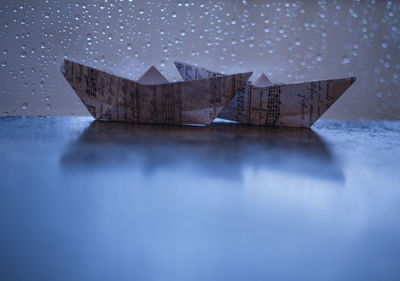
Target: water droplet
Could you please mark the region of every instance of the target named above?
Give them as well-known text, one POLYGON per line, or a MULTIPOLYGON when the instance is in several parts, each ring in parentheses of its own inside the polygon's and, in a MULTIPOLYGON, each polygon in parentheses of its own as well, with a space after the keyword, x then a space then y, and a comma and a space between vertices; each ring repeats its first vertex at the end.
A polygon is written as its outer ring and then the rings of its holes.
POLYGON ((21 58, 26 58, 27 55, 26 52, 21 52, 20 55, 21 58))
POLYGON ((177 16, 176 12, 172 12, 172 15, 171 13, 172 18, 176 18, 177 16))

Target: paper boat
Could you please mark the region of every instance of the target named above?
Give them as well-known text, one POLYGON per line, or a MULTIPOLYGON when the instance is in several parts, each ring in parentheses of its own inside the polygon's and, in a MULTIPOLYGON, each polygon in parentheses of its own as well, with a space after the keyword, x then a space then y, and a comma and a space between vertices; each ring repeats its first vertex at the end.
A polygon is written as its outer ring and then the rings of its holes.
POLYGON ((84 65, 65 59, 61 69, 62 73, 93 117, 97 119, 116 121, 122 121, 138 123, 169 124, 210 124, 220 113, 242 87, 252 74, 251 72, 231 75, 218 75, 218 77, 208 77, 198 80, 192 80, 170 83, 152 66, 138 81, 133 81, 84 65))
MULTIPOLYGON (((289 84, 272 84, 267 77, 263 74, 254 82, 247 81, 244 87, 236 94, 232 100, 221 112, 217 117, 246 124, 273 126, 298 127, 310 127, 357 79, 354 77, 324 80, 289 84)), ((191 80, 202 79, 212 77, 218 77, 222 74, 189 64, 180 62, 175 62, 176 67, 184 80, 191 80)))

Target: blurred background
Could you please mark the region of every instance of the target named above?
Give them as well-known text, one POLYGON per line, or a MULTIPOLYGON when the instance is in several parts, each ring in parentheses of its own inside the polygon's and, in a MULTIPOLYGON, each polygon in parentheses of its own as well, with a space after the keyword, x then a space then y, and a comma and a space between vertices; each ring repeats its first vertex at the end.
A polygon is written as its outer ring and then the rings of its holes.
POLYGON ((54 1, 20 1, 2 0, 0 4, 0 38, 1 42, 0 65, 0 115, 89 115, 87 111, 61 74, 59 70, 64 57, 135 80, 150 66, 154 65, 170 80, 176 80, 180 78, 173 64, 174 59, 197 64, 215 71, 230 73, 245 71, 254 71, 253 80, 264 71, 273 82, 290 82, 343 77, 353 75, 357 76, 357 82, 333 106, 323 117, 331 119, 347 119, 351 120, 368 119, 400 119, 400 96, 399 91, 400 75, 400 1, 394 1, 185 1, 54 1))

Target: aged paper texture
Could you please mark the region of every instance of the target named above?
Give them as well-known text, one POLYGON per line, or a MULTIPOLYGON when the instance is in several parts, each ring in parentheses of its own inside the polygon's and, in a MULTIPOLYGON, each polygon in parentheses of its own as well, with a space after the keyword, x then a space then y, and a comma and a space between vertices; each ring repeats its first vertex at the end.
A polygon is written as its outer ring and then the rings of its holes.
POLYGON ((94 118, 103 120, 120 121, 139 123, 170 124, 210 124, 226 105, 231 101, 235 94, 241 89, 252 73, 244 73, 170 83, 164 81, 162 75, 155 69, 150 69, 141 79, 142 83, 123 78, 65 59, 61 69, 62 73, 94 118), (149 84, 149 76, 152 80, 157 79, 156 84, 149 84))
MULTIPOLYGON (((217 117, 225 119, 247 124, 271 126, 300 127, 310 127, 355 81, 355 77, 314 81, 289 84, 271 84, 268 78, 264 74, 253 83, 247 81, 244 85, 236 94, 232 100, 221 112, 217 117)), ((176 67, 184 80, 203 79, 209 77, 220 77, 221 74, 214 72, 189 64, 179 62, 175 62, 176 67)))

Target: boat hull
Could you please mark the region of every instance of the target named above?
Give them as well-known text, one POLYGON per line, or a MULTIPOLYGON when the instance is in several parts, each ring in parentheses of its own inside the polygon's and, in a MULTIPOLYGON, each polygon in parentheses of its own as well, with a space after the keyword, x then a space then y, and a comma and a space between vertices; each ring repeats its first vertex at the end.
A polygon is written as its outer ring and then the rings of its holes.
POLYGON ((246 73, 189 81, 151 85, 146 85, 127 79, 84 65, 65 59, 61 70, 64 76, 94 118, 103 120, 139 123, 166 124, 210 124, 240 89, 251 75, 251 73, 246 73))
MULTIPOLYGON (((245 85, 240 90, 226 107, 221 112, 217 117, 246 124, 259 125, 274 127, 310 127, 355 81, 356 77, 349 77, 343 78, 288 84, 276 84, 265 87, 258 87, 247 81, 245 85)), ((204 79, 206 77, 215 77, 222 74, 214 72, 192 65, 179 62, 174 63, 184 80, 204 79)))

